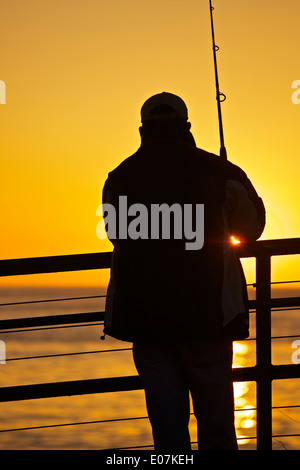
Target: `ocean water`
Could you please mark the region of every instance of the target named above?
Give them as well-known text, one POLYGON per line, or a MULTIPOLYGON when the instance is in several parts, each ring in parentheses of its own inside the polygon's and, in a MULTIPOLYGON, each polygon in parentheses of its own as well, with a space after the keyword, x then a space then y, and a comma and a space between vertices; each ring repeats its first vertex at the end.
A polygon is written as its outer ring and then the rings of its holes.
MULTIPOLYGON (((31 400, 1 403, 0 450, 82 449, 86 450, 142 447, 150 449, 153 443, 150 425, 147 416, 143 391, 134 391, 31 400)), ((102 332, 102 325, 89 325, 78 327, 39 329, 1 333, 0 338, 6 345, 6 364, 0 364, 0 387, 38 383, 135 375, 136 371, 132 359, 131 344, 115 340, 106 336, 105 342, 99 339, 102 332), (44 355, 57 355, 49 358, 35 358, 44 355), (113 349, 129 349, 124 351, 106 352, 113 349), (69 355, 83 351, 87 354, 69 355)), ((300 379, 273 381, 273 434, 279 437, 273 438, 273 448, 280 450, 300 450, 300 407, 299 391, 300 379)), ((240 450, 256 449, 256 399, 255 382, 235 383, 236 426, 240 450)), ((47 315, 100 311, 104 309, 105 298, 4 306, 0 306, 0 319, 47 315)), ((50 288, 1 287, 1 304, 47 299, 105 295, 105 289, 95 288, 50 288)), ((284 311, 273 311, 272 316, 272 335, 277 336, 300 335, 300 324, 299 309, 284 311)), ((255 365, 255 342, 251 339, 234 343, 234 368, 255 365)), ((272 364, 291 364, 295 338, 273 339, 272 352, 272 364)), ((299 290, 279 290, 273 290, 273 297, 299 295, 299 290)), ((190 429, 192 442, 196 442, 196 421, 191 414, 190 429)), ((255 318, 252 312, 250 318, 251 331, 250 338, 255 336, 255 318)), ((256 292, 250 287, 249 295, 252 299, 256 292)))

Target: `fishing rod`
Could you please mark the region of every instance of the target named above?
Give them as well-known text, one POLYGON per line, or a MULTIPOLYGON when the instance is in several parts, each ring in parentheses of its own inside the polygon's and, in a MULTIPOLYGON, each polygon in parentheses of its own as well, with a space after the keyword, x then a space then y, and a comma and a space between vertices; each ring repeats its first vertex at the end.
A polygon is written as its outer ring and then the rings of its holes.
POLYGON ((219 48, 215 43, 214 27, 213 18, 213 12, 214 8, 212 4, 211 0, 209 0, 210 8, 211 29, 212 35, 213 54, 214 62, 215 79, 216 91, 217 106, 218 112, 219 127, 220 141, 220 156, 227 159, 227 153, 224 142, 224 138, 222 118, 221 107, 221 102, 225 102, 226 98, 225 94, 220 92, 219 88, 219 84, 217 64, 217 60, 216 53, 219 49, 219 48))

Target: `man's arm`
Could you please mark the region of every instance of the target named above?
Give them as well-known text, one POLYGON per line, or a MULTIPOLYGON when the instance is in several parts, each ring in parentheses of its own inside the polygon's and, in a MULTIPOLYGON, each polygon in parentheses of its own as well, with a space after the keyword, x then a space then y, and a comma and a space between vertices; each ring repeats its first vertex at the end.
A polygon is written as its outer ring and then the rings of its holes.
POLYGON ((257 194, 253 186, 244 173, 243 173, 241 178, 235 179, 228 179, 226 183, 226 206, 228 213, 228 221, 232 235, 240 240, 251 241, 257 240, 261 235, 265 226, 265 209, 261 198, 257 194))

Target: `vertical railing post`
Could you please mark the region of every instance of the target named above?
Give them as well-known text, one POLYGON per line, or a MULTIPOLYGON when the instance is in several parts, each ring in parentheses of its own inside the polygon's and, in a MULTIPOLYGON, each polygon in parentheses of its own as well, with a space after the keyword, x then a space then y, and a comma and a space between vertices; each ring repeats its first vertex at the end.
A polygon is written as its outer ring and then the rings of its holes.
POLYGON ((256 320, 256 357, 257 379, 257 450, 272 450, 272 381, 271 370, 272 366, 271 349, 271 309, 270 305, 271 295, 271 258, 269 254, 258 255, 256 259, 256 297, 257 301, 256 320))

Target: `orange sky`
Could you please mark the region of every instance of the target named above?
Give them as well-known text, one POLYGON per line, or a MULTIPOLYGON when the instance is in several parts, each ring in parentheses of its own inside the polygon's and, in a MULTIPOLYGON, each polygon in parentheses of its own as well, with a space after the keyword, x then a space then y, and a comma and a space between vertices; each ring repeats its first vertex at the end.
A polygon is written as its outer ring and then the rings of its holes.
MULTIPOLYGON (((169 91, 180 95, 187 103, 193 133, 198 146, 215 153, 220 152, 212 57, 208 0, 153 0, 149 2, 133 0, 27 0, 2 0, 0 24, 1 61, 0 78, 6 84, 6 104, 0 105, 1 134, 1 170, 0 177, 1 199, 1 259, 106 251, 111 251, 111 244, 96 237, 96 210, 101 201, 101 191, 108 172, 136 150, 139 144, 140 107, 150 95, 163 91, 169 91)), ((300 172, 299 137, 300 104, 292 103, 292 82, 300 79, 299 40, 300 3, 293 0, 214 0, 214 13, 216 42, 220 47, 218 58, 220 88, 228 97, 222 107, 225 141, 229 159, 244 169, 265 202, 267 213, 267 226, 262 238, 300 237, 299 198, 299 176, 300 172)), ((274 262, 274 280, 300 279, 299 258, 283 267, 279 261, 274 262)), ((95 282, 102 279, 98 273, 85 273, 83 282, 95 282)), ((35 278, 23 279, 19 282, 37 282, 35 278)))

